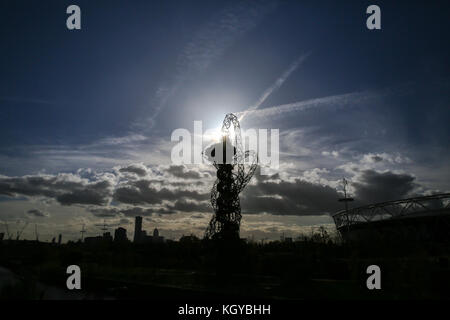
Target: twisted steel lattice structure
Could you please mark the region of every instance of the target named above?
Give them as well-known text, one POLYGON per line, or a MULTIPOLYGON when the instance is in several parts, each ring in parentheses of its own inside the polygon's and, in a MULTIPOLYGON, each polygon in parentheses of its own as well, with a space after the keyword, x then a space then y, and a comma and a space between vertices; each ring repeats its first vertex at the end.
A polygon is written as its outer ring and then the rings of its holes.
POLYGON ((241 216, 241 209, 240 205, 239 194, 251 179, 257 167, 257 156, 255 151, 244 151, 242 144, 241 130, 238 118, 231 113, 226 115, 222 127, 222 148, 218 145, 212 150, 211 155, 213 159, 213 164, 217 171, 217 178, 211 191, 211 204, 214 210, 214 214, 205 233, 205 238, 210 239, 239 239, 239 232, 241 216), (247 162, 250 164, 248 171, 245 171, 244 163, 247 162))

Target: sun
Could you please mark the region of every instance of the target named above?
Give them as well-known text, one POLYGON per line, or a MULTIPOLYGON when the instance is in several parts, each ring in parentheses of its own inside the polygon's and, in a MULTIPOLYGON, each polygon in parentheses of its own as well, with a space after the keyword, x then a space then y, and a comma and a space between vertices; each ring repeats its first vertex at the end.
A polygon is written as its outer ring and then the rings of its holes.
POLYGON ((203 137, 204 141, 207 142, 212 142, 217 143, 221 141, 222 141, 223 135, 221 128, 222 127, 215 127, 217 128, 208 129, 204 132, 203 137))

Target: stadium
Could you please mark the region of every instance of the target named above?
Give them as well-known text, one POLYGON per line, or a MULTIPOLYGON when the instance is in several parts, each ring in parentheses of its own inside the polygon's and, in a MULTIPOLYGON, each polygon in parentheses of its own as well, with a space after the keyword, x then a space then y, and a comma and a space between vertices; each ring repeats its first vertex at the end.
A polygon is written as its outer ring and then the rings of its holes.
POLYGON ((450 193, 439 194, 378 203, 340 211, 333 215, 333 218, 337 229, 342 237, 346 241, 362 241, 366 240, 377 241, 389 241, 394 240, 417 241, 450 242, 450 193))

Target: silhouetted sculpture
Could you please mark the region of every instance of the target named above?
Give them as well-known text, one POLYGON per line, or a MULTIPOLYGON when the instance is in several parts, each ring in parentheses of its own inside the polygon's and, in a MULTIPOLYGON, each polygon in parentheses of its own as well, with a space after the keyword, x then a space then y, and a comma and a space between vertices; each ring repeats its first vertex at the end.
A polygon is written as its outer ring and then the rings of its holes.
POLYGON ((239 198, 239 194, 250 180, 257 166, 257 155, 252 151, 243 151, 239 121, 234 114, 227 114, 223 122, 222 131, 222 142, 215 147, 211 152, 211 158, 213 158, 213 164, 217 170, 217 179, 211 191, 211 203, 215 213, 205 233, 205 238, 212 239, 239 239, 239 232, 241 216, 241 211, 239 198), (252 162, 250 168, 246 174, 244 167, 244 160, 251 156, 252 162), (234 133, 234 137, 230 138, 230 128, 233 124, 234 133))

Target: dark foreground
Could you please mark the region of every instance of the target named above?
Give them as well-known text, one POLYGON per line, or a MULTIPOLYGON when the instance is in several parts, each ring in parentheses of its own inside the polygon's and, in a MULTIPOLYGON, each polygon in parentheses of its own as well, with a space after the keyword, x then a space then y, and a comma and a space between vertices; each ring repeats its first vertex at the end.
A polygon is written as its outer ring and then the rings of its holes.
POLYGON ((0 295, 0 299, 147 299, 197 301, 225 299, 268 299, 287 300, 310 299, 387 299, 391 300, 406 299, 450 299, 449 243, 405 243, 339 244, 318 239, 307 239, 291 242, 274 242, 263 245, 242 243, 228 244, 200 241, 193 238, 185 241, 158 244, 100 243, 93 245, 74 243, 59 245, 29 241, 0 241, 0 295), (66 290, 66 268, 70 265, 77 265, 81 267, 82 290, 66 290), (381 268, 382 290, 367 290, 366 281, 369 276, 366 272, 367 266, 376 264, 381 268))

